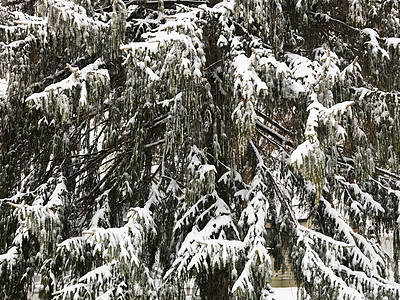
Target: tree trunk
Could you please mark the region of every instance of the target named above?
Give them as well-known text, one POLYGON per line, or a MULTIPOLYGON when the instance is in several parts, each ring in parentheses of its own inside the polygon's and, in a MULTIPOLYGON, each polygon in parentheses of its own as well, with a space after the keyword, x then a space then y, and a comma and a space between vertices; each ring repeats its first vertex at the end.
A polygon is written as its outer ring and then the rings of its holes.
POLYGON ((204 278, 201 278, 200 285, 200 293, 201 299, 206 300, 229 300, 229 276, 228 272, 226 268, 223 269, 210 270, 209 274, 204 274, 204 278))

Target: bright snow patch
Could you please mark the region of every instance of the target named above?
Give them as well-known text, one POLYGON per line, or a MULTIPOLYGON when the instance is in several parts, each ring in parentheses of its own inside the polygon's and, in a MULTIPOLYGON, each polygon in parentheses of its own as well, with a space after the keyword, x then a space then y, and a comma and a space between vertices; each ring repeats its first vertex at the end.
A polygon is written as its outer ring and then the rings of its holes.
POLYGON ((4 79, 0 78, 0 98, 5 98, 6 96, 7 85, 7 81, 4 79))
POLYGON ((400 38, 387 38, 386 40, 386 44, 388 47, 392 46, 393 48, 397 48, 400 44, 400 38))
POLYGON ((273 293, 274 291, 274 296, 276 300, 296 300, 297 298, 297 287, 290 287, 288 288, 272 288, 273 293))

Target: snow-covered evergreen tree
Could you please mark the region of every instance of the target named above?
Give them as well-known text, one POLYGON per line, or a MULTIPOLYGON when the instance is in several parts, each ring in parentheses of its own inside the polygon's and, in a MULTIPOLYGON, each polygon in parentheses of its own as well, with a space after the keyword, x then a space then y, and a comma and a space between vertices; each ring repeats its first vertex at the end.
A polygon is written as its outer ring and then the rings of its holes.
POLYGON ((274 299, 270 284, 273 269, 286 268, 282 253, 288 252, 299 288, 299 299, 400 299, 400 133, 400 5, 398 1, 240 0, 221 1, 13 0, 0 3, 0 284, 1 299, 30 299, 35 283, 39 283, 39 299, 188 299, 274 299), (310 216, 311 228, 302 227, 296 218, 299 207, 310 216), (390 254, 382 247, 384 235, 391 237, 390 254))

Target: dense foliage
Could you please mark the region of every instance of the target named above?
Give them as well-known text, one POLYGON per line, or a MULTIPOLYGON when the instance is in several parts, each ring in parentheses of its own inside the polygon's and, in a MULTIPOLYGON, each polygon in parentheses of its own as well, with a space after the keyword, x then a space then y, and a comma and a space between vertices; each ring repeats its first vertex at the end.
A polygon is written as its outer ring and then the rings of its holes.
POLYGON ((5 299, 30 299, 35 282, 40 282, 39 299, 185 299, 189 295, 203 299, 274 299, 269 285, 273 269, 285 268, 283 254, 287 250, 299 287, 299 299, 400 299, 399 238, 400 208, 400 98, 400 5, 398 1, 328 0, 241 0, 201 2, 96 0, 12 0, 0 5, 0 268, 0 298, 5 299), (298 221, 299 210, 311 218, 312 228, 302 227, 298 221), (389 238, 391 251, 384 250, 385 236, 389 238))

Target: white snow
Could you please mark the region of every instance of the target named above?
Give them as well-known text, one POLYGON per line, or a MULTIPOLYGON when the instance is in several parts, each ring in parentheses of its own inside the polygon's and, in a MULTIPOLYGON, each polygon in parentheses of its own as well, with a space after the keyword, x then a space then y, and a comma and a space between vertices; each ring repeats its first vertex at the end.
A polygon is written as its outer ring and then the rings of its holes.
MULTIPOLYGON (((77 70, 74 68, 74 72, 67 78, 59 82, 47 86, 43 92, 33 94, 28 97, 25 101, 30 104, 37 109, 40 109, 43 105, 46 109, 50 98, 56 98, 57 95, 58 105, 62 113, 68 114, 70 109, 69 100, 67 96, 61 93, 65 90, 70 90, 86 81, 90 76, 94 76, 99 82, 109 81, 109 75, 107 69, 99 69, 103 62, 100 58, 92 64, 90 64, 81 70, 77 70)), ((86 104, 86 98, 88 94, 86 83, 82 89, 80 100, 80 104, 86 104)))
POLYGON ((199 168, 200 180, 205 180, 206 176, 206 174, 210 172, 214 172, 217 173, 216 169, 214 165, 204 164, 206 165, 203 165, 199 168))
POLYGON ((273 293, 274 291, 274 296, 276 300, 296 300, 297 298, 297 292, 298 288, 296 287, 289 287, 287 288, 272 288, 273 293))
POLYGON ((7 84, 8 86, 6 79, 4 79, 0 78, 0 98, 5 98, 6 96, 7 84))
POLYGON ((374 30, 370 28, 366 28, 362 30, 362 33, 368 36, 370 40, 365 43, 366 44, 371 46, 372 53, 376 56, 378 53, 379 52, 381 53, 382 57, 384 57, 388 59, 390 58, 389 55, 385 49, 381 48, 378 41, 380 38, 378 33, 374 30))
POLYGON ((227 39, 222 35, 221 34, 217 42, 218 47, 223 47, 227 45, 228 43, 227 39))
POLYGON ((0 255, 0 263, 4 263, 2 262, 5 261, 13 263, 18 255, 18 251, 17 247, 14 246, 10 248, 7 253, 3 254, 0 255))
POLYGON ((302 166, 304 162, 304 158, 307 157, 308 153, 312 152, 313 151, 317 151, 318 148, 313 144, 309 141, 307 140, 298 146, 293 152, 290 157, 290 164, 295 166, 300 169, 301 169, 302 166))
POLYGON ((112 262, 112 263, 104 265, 94 269, 95 270, 90 271, 83 276, 79 279, 79 282, 90 282, 97 281, 101 283, 105 281, 110 279, 113 275, 111 272, 111 269, 112 265, 116 262, 112 262))
POLYGON ((67 189, 64 180, 64 178, 61 178, 60 182, 57 184, 55 189, 50 197, 49 201, 46 206, 50 208, 52 207, 61 206, 63 205, 62 195, 65 193, 67 193, 67 189))
POLYGON ((392 46, 393 48, 397 48, 400 44, 400 38, 387 38, 385 43, 388 47, 392 46))

